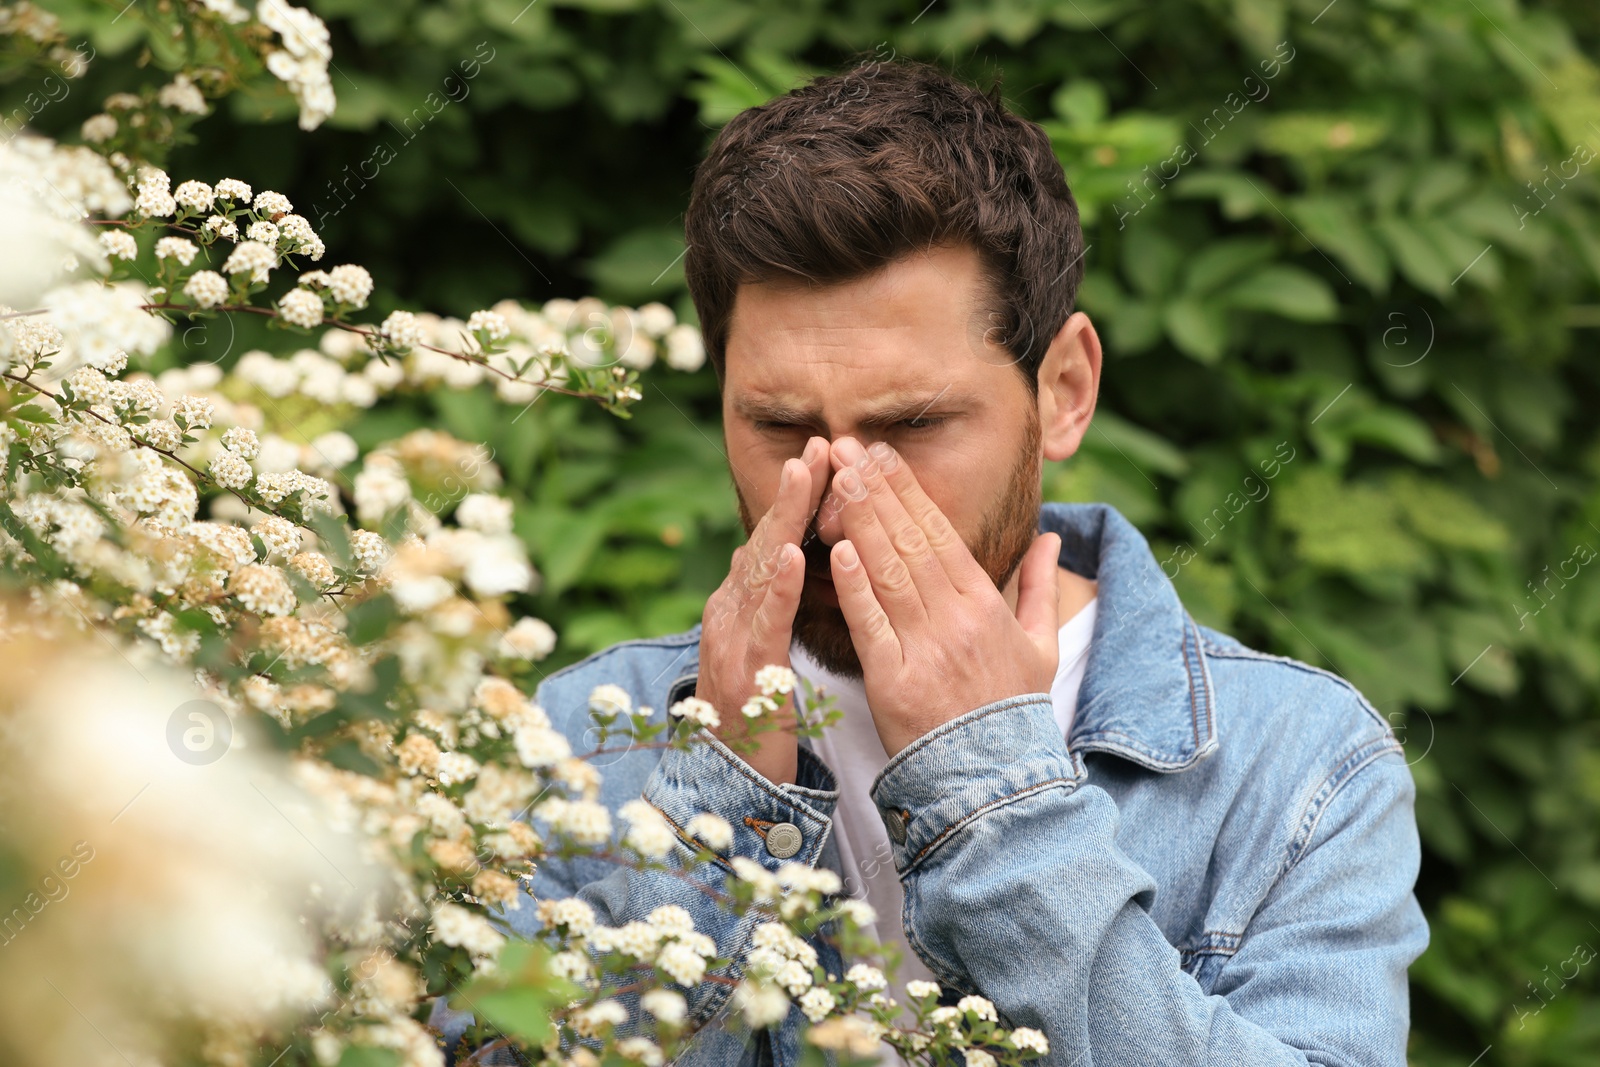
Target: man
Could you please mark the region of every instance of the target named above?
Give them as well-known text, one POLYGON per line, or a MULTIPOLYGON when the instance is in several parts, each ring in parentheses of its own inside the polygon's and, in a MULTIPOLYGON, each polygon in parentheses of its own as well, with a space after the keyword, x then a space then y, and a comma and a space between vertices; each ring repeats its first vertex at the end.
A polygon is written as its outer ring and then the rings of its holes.
MULTIPOLYGON (((907 948, 902 978, 922 975, 993 1000, 1007 1024, 1043 1030, 1053 1064, 1403 1065, 1408 1024, 1407 967, 1425 947, 1428 931, 1412 892, 1419 862, 1411 779, 1399 744, 1362 696, 1334 675, 1248 648, 1191 620, 1140 534, 1109 506, 1040 504, 1041 461, 1069 459, 1090 427, 1101 367, 1101 344, 1089 319, 1072 309, 1084 252, 1075 204, 1043 131, 930 66, 869 63, 742 113, 720 132, 696 178, 686 221, 688 280, 720 384, 730 469, 749 539, 692 632, 610 648, 545 680, 536 698, 579 748, 593 686, 615 682, 658 713, 691 694, 719 709, 721 741, 737 739, 758 668, 788 663, 838 696, 846 718, 814 744, 775 730, 744 758, 713 738, 686 751, 632 750, 606 769, 604 800, 614 807, 641 794, 680 827, 704 811, 736 828, 727 857, 830 866, 878 910, 878 936, 907 948)), ((612 925, 679 902, 731 959, 743 956, 754 919, 733 920, 680 880, 579 861, 545 865, 534 888, 540 898, 580 894, 612 925)), ((770 1032, 745 1034, 727 1012, 728 985, 704 984, 689 998, 696 1043, 680 1063, 798 1062, 804 1021, 797 1008, 770 1032)), ((715 884, 726 871, 710 863, 693 873, 715 884)), ((508 920, 534 926, 533 907, 520 907, 508 920)))

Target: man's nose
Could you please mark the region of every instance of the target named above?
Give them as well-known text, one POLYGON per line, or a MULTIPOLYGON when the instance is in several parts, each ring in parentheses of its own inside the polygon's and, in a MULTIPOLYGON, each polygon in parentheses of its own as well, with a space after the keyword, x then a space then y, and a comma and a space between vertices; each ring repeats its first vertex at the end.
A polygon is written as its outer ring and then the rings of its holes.
POLYGON ((830 548, 844 538, 841 516, 844 498, 836 493, 831 478, 844 464, 839 457, 842 452, 846 457, 858 456, 862 453, 865 443, 856 435, 843 435, 830 441, 829 485, 824 493, 813 525, 819 540, 830 548))

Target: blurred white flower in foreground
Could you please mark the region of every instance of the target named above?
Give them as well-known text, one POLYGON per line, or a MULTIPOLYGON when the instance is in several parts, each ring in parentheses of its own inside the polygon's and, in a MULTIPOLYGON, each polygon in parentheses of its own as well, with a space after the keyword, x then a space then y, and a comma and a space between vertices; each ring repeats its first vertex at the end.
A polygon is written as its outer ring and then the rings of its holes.
POLYGON ((304 1012, 330 1002, 334 992, 316 952, 315 923, 336 914, 347 916, 377 892, 378 879, 359 857, 358 841, 332 832, 317 802, 289 782, 289 760, 250 745, 222 708, 147 661, 136 668, 102 644, 52 645, 19 635, 0 646, 0 767, 0 852, 9 860, 0 870, 4 930, 0 947, 0 1063, 20 1067, 155 1061, 197 1041, 245 1046, 304 1012))

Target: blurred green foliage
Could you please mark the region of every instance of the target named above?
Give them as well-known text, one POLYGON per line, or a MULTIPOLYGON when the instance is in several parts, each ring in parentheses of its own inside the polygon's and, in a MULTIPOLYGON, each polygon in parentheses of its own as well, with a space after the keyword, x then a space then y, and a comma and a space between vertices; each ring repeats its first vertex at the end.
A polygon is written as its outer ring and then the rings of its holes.
MULTIPOLYGON (((1513 0, 729 0, 316 0, 333 27, 339 112, 324 130, 302 137, 280 95, 248 95, 198 127, 207 173, 188 174, 193 148, 172 159, 180 177, 236 177, 284 191, 325 235, 333 260, 368 264, 389 296, 460 315, 507 294, 532 301, 591 292, 618 301, 666 300, 683 312, 681 216, 695 163, 719 122, 855 55, 933 59, 984 85, 1002 76, 1006 99, 1048 129, 1081 204, 1089 246, 1081 304, 1098 322, 1109 348, 1101 410, 1079 456, 1047 471, 1049 498, 1110 501, 1146 531, 1195 616, 1253 643, 1348 675, 1397 726, 1412 756, 1425 861, 1419 889, 1434 943, 1413 970, 1414 1064, 1592 1065, 1600 1051, 1600 916, 1600 450, 1596 339, 1600 317, 1600 85, 1600 11, 1589 0, 1520 4, 1513 0)), ((738 536, 709 369, 692 376, 653 370, 632 422, 549 400, 509 423, 462 394, 386 418, 438 425, 496 449, 545 583, 526 606, 558 625, 561 664, 614 641, 691 626, 738 536)), ((139 21, 91 0, 52 4, 105 54, 144 47, 139 21)), ((109 66, 35 120, 47 132, 70 131, 118 84, 109 66)), ((352 431, 375 441, 407 426, 369 424, 352 431)))

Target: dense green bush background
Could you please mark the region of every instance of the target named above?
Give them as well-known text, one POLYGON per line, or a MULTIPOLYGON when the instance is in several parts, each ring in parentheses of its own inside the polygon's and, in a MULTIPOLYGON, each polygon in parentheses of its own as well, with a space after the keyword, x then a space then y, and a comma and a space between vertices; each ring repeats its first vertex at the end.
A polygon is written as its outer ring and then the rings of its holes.
MULTIPOLYGON (((592 292, 619 301, 666 300, 688 313, 681 277, 681 214, 695 161, 721 120, 855 54, 932 58, 985 85, 1001 75, 1007 100, 1048 127, 1084 212, 1089 247, 1082 301, 1109 342, 1101 411, 1080 455, 1046 475, 1051 499, 1111 501, 1146 531, 1199 619, 1351 677, 1403 733, 1414 762, 1425 863, 1418 891, 1432 922, 1434 944, 1412 972, 1415 1064, 1586 1065, 1600 1061, 1600 784, 1600 451, 1596 329, 1600 327, 1600 77, 1600 10, 1587 0, 955 0, 920 1, 731 0, 316 0, 334 30, 339 113, 323 131, 301 136, 280 97, 250 93, 197 129, 206 144, 172 160, 179 177, 235 176, 286 192, 325 234, 333 259, 370 265, 386 297, 463 314, 506 294, 533 301, 592 292), (1143 199, 1127 183, 1171 171, 1182 142, 1196 155, 1143 199)), ((631 423, 573 404, 542 401, 535 417, 500 426, 490 405, 457 395, 399 417, 489 439, 522 501, 517 519, 545 579, 527 606, 558 625, 563 663, 613 641, 692 625, 737 539, 711 375, 656 370, 631 423)), ((105 54, 145 47, 139 12, 113 20, 122 3, 49 3, 105 54)), ((48 132, 72 131, 126 68, 106 64, 36 123, 48 132)), ((200 334, 186 358, 214 358, 219 339, 200 334)), ((378 439, 397 427, 368 422, 357 431, 378 439)))

